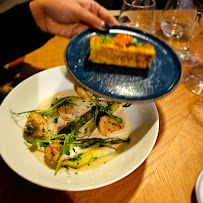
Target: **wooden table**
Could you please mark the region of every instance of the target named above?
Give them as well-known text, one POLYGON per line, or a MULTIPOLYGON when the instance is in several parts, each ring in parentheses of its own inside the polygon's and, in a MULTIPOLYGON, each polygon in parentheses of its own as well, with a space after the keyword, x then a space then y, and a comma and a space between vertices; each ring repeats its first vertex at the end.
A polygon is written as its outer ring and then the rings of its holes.
MULTIPOLYGON (((203 99, 188 91, 183 82, 185 77, 191 73, 203 73, 203 20, 201 20, 200 32, 191 46, 191 50, 199 54, 202 61, 198 67, 192 68, 182 67, 183 72, 180 83, 176 89, 168 95, 155 101, 159 113, 160 121, 160 127, 158 139, 153 149, 148 157, 140 167, 129 175, 116 183, 94 190, 76 192, 62 191, 56 191, 40 187, 25 180, 16 174, 0 159, 0 174, 1 179, 0 194, 0 202, 66 202, 93 202, 97 203, 102 202, 147 202, 161 202, 168 203, 175 202, 179 203, 186 202, 195 202, 194 187, 197 176, 203 167, 203 99)), ((22 79, 40 70, 51 68, 57 66, 64 65, 64 50, 69 40, 59 37, 54 37, 45 45, 39 49, 27 55, 24 62, 31 67, 25 66, 22 71, 22 79)), ((159 24, 159 18, 160 12, 156 12, 156 35, 163 38, 159 24)))

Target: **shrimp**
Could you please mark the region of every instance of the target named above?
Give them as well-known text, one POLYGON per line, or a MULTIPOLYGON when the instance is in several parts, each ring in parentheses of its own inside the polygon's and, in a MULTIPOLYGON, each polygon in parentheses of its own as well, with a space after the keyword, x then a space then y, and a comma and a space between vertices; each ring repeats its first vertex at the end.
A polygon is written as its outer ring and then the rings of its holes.
POLYGON ((77 86, 77 91, 78 95, 85 99, 90 99, 89 95, 90 96, 93 97, 93 93, 90 92, 79 86, 77 86))
MULTIPOLYGON (((62 144, 61 144, 58 142, 53 142, 49 144, 46 149, 46 154, 45 154, 47 159, 51 162, 54 163, 58 163, 59 160, 61 156, 62 148, 62 144)), ((69 151, 69 155, 65 154, 64 153, 61 159, 61 161, 72 158, 77 154, 78 154, 87 150, 88 149, 81 149, 81 147, 73 147, 75 148, 70 148, 69 151)))
POLYGON ((48 160, 53 163, 57 163, 59 161, 61 154, 62 150, 61 147, 62 145, 61 144, 57 142, 52 142, 54 143, 50 143, 47 147, 46 150, 46 154, 45 154, 48 160))
POLYGON ((42 138, 46 137, 46 133, 48 130, 48 123, 46 119, 38 113, 36 112, 31 112, 28 118, 28 120, 25 127, 26 127, 24 132, 28 135, 30 135, 34 137, 41 138, 42 138))
POLYGON ((72 121, 77 117, 78 113, 78 106, 73 104, 72 106, 62 106, 58 108, 58 112, 60 117, 65 121, 72 121))
POLYGON ((115 120, 106 115, 104 117, 103 115, 100 119, 98 129, 100 133, 104 136, 106 136, 110 133, 120 130, 124 128, 124 124, 123 122, 121 123, 116 122, 115 120))

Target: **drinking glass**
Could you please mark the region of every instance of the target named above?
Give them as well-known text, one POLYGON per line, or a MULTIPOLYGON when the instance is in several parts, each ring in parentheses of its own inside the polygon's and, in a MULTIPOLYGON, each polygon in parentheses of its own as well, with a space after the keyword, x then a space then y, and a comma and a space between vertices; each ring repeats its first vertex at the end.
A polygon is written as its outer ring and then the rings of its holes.
POLYGON ((172 45, 180 59, 181 62, 183 66, 186 66, 191 67, 196 66, 200 63, 200 59, 198 55, 189 51, 191 42, 193 38, 194 34, 195 31, 198 24, 199 20, 198 10, 197 7, 192 0, 168 0, 167 4, 163 10, 160 21, 162 32, 169 38, 174 38, 173 43, 172 45))
MULTIPOLYGON (((185 78, 185 81, 184 81, 187 88, 189 90, 195 94, 203 97, 203 75, 196 75, 192 74, 194 75, 190 75, 185 78)), ((201 18, 203 15, 203 0, 201 0, 201 2, 197 0, 193 1, 197 4, 198 8, 198 14, 200 17, 198 19, 199 23, 201 19, 201 18)))
POLYGON ((154 33, 154 23, 155 25, 154 13, 156 4, 155 0, 124 0, 118 20, 120 23, 121 24, 130 27, 139 29, 145 32, 154 33))

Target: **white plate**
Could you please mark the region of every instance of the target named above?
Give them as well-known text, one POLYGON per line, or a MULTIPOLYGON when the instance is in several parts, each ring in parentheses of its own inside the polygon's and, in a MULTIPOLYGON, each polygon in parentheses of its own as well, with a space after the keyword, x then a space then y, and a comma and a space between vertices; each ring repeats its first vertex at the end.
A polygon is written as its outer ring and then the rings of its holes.
POLYGON ((25 80, 10 92, 3 102, 0 108, 0 148, 1 156, 11 169, 27 180, 36 184, 44 187, 58 190, 75 191, 94 189, 113 183, 125 177, 141 165, 147 157, 155 144, 158 135, 159 123, 158 113, 154 103, 134 104, 127 108, 126 110, 131 120, 132 130, 132 138, 130 143, 127 147, 121 154, 111 161, 94 170, 79 172, 77 175, 72 172, 62 172, 54 176, 54 170, 48 168, 39 162, 28 149, 24 142, 23 136, 23 131, 21 127, 25 124, 25 118, 20 120, 16 123, 11 116, 10 109, 14 110, 16 112, 20 112, 34 109, 41 101, 58 92, 68 89, 72 89, 74 84, 71 80, 69 75, 65 66, 50 69, 39 73, 25 80))
POLYGON ((200 173, 198 175, 195 186, 195 190, 197 201, 197 203, 203 203, 203 168, 200 173))

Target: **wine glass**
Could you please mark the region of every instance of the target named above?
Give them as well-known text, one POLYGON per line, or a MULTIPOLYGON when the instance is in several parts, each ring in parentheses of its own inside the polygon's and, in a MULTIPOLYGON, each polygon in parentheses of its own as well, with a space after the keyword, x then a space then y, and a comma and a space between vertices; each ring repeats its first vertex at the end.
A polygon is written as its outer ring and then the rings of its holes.
MULTIPOLYGON (((194 75, 190 75, 185 78, 185 81, 184 81, 187 88, 189 90, 195 94, 199 96, 202 96, 203 98, 203 75, 196 75, 192 74, 194 75)), ((199 23, 203 14, 203 4, 203 0, 201 0, 201 2, 202 1, 201 3, 200 1, 200 0, 196 0, 193 2, 197 2, 196 3, 198 7, 198 15, 200 15, 199 19, 199 23)))
POLYGON ((197 7, 192 0, 168 0, 167 4, 163 10, 160 21, 162 31, 163 31, 164 35, 171 39, 172 45, 172 46, 175 50, 183 66, 186 66, 191 67, 196 66, 200 64, 200 59, 198 55, 197 54, 190 51, 190 45, 194 35, 196 29, 201 17, 202 16, 198 14, 198 10, 197 7))
POLYGON ((122 6, 118 20, 120 24, 126 26, 142 30, 143 32, 147 32, 153 34, 154 32, 154 23, 155 17, 154 19, 154 14, 156 3, 156 1, 154 0, 123 0, 123 2, 122 6))

